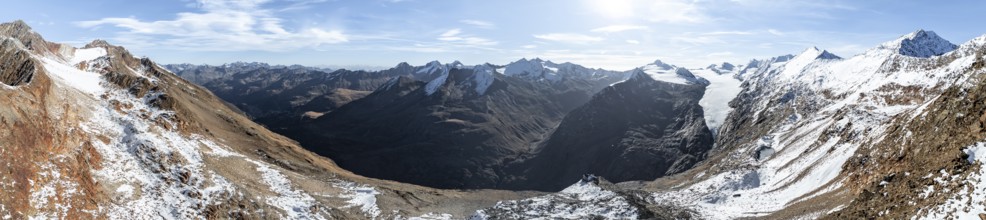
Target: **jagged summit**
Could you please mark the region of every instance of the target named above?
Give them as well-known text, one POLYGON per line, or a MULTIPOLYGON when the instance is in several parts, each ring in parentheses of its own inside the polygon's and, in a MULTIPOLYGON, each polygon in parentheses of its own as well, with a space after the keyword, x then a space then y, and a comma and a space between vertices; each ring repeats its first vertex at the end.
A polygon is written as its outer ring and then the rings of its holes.
POLYGON ((730 63, 726 62, 725 62, 718 66, 719 69, 732 71, 733 70, 734 70, 736 66, 730 63))
POLYGON ((917 30, 917 31, 904 35, 897 39, 885 43, 878 47, 878 49, 891 50, 902 55, 907 56, 925 58, 942 55, 958 48, 958 46, 939 36, 934 31, 917 30))
POLYGON ((44 51, 54 49, 51 45, 51 43, 43 39, 41 35, 36 32, 22 20, 17 20, 15 21, 0 24, 0 36, 5 36, 19 40, 25 47, 31 50, 35 50, 37 52, 53 52, 51 51, 44 51))

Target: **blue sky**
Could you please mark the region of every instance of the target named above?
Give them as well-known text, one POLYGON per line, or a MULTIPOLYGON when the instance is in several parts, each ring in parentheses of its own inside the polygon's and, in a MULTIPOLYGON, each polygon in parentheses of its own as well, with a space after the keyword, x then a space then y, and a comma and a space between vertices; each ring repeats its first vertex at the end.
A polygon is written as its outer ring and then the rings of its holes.
POLYGON ((571 62, 593 67, 626 70, 660 59, 668 63, 695 68, 725 61, 742 64, 749 60, 799 52, 813 45, 846 57, 919 29, 933 30, 956 45, 986 33, 986 26, 978 25, 986 16, 986 1, 900 1, 882 0, 860 1, 817 0, 805 1, 743 0, 553 0, 533 1, 507 0, 241 0, 148 0, 144 1, 112 0, 70 1, 32 0, 6 4, 0 20, 24 20, 49 40, 81 46, 93 39, 104 39, 162 63, 219 64, 236 61, 257 61, 275 64, 392 66, 404 60, 418 66, 435 59, 444 62, 459 60, 467 64, 493 63, 505 64, 523 57, 539 57, 559 62, 571 62))

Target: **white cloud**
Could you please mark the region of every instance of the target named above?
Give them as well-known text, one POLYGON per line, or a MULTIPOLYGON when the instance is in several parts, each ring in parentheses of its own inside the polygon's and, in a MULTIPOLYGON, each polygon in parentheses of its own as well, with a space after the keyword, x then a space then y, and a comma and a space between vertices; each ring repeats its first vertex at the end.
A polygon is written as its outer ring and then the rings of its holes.
POLYGON ((440 35, 442 37, 453 37, 460 34, 461 33, 461 29, 453 29, 449 30, 440 35))
POLYGON ((293 30, 286 28, 280 18, 274 16, 272 10, 261 7, 270 0, 198 0, 195 5, 203 12, 183 12, 176 14, 176 18, 172 20, 142 21, 135 18, 105 18, 97 20, 76 22, 77 26, 91 28, 107 25, 123 29, 113 40, 132 46, 161 46, 178 49, 208 51, 242 51, 247 50, 282 51, 348 42, 349 38, 339 30, 329 30, 318 28, 300 28, 293 30))
POLYGON ((774 35, 781 36, 785 35, 786 34, 778 30, 774 29, 768 29, 767 32, 774 35))
POLYGON ((598 37, 590 36, 581 34, 569 33, 550 33, 546 34, 534 35, 534 37, 539 39, 559 42, 575 44, 584 44, 603 41, 605 39, 598 37))
POLYGON ((639 44, 640 44, 640 42, 636 40, 626 40, 626 42, 630 44, 636 44, 634 45, 639 44))
POLYGON ((635 30, 646 30, 649 28, 645 26, 635 25, 611 25, 609 26, 608 26, 597 28, 591 30, 592 32, 596 32, 611 33, 628 31, 635 30))
POLYGON ((440 41, 455 43, 460 44, 460 46, 471 46, 480 47, 489 46, 493 46, 498 44, 498 42, 484 38, 470 36, 466 35, 462 35, 461 29, 452 29, 441 34, 437 39, 440 41))
POLYGON ((537 45, 525 45, 523 46, 522 47, 522 48, 527 49, 534 49, 538 47, 537 45))
POLYGON ((753 32, 743 31, 715 31, 713 32, 708 32, 700 34, 702 35, 708 35, 712 36, 723 35, 751 35, 755 34, 753 32))
POLYGON ((698 5, 697 1, 689 0, 661 0, 657 1, 651 0, 583 0, 589 4, 584 4, 589 10, 594 11, 606 18, 617 19, 625 19, 630 18, 643 20, 658 23, 702 23, 710 20, 710 17, 703 8, 698 5))
POLYGON ((644 6, 645 13, 647 20, 654 22, 665 23, 701 23, 709 20, 709 16, 705 14, 702 8, 695 4, 695 2, 686 0, 664 0, 660 1, 651 1, 651 5, 644 6))
POLYGON ((492 23, 487 21, 475 20, 466 19, 458 21, 461 23, 470 25, 481 28, 490 29, 495 28, 495 24, 492 23))

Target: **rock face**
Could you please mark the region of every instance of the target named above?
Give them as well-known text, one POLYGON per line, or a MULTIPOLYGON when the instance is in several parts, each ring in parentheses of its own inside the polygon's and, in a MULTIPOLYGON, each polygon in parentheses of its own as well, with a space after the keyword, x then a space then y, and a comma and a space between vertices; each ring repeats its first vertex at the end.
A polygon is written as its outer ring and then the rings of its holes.
POLYGON ((36 66, 33 60, 29 58, 29 53, 20 50, 19 48, 25 47, 16 39, 6 38, 1 40, 0 41, 0 61, 4 61, 0 65, 0 82, 9 86, 17 86, 29 83, 33 77, 36 71, 36 66))
POLYGON ((698 103, 706 88, 702 85, 687 85, 657 81, 639 71, 628 80, 609 87, 596 94, 589 102, 569 113, 536 154, 524 167, 530 169, 525 175, 528 182, 537 183, 536 190, 557 190, 569 184, 558 180, 575 179, 586 173, 594 173, 616 182, 635 180, 652 180, 662 176, 683 172, 705 158, 705 154, 713 145, 712 134, 705 124, 701 107, 698 103))

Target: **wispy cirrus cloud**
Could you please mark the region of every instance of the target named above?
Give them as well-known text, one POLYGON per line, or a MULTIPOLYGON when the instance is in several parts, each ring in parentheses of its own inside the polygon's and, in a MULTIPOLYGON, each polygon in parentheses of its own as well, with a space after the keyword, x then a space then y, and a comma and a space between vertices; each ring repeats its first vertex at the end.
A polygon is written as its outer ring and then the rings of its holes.
POLYGON ((570 33, 549 33, 547 34, 542 34, 532 35, 536 38, 544 40, 566 43, 575 44, 585 44, 603 41, 604 38, 586 35, 582 34, 570 33))
POLYGON ((489 39, 467 35, 463 35, 461 29, 451 29, 439 35, 440 36, 436 39, 441 41, 460 44, 463 46, 474 46, 478 47, 489 46, 494 46, 498 44, 498 42, 489 39))
POLYGON ((496 26, 494 23, 486 21, 479 20, 465 19, 463 20, 459 20, 459 22, 464 24, 471 25, 475 27, 489 29, 495 28, 496 26))
POLYGON ((628 31, 639 30, 646 30, 650 29, 646 26, 636 25, 612 25, 608 26, 597 28, 590 30, 593 32, 612 33, 628 31))
MULTIPOLYGON (((248 50, 271 51, 286 51, 295 49, 348 42, 350 38, 339 30, 328 30, 320 28, 301 28, 292 30, 285 27, 282 19, 275 16, 274 10, 262 7, 270 0, 200 0, 194 3, 202 12, 178 12, 173 20, 144 21, 131 17, 113 17, 96 20, 75 22, 77 26, 87 28, 99 28, 105 26, 110 26, 122 29, 112 40, 136 46, 163 46, 172 48, 201 51, 235 51, 248 50)), ((298 4, 318 3, 318 0, 312 1, 297 1, 298 4)))

